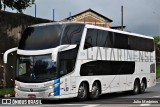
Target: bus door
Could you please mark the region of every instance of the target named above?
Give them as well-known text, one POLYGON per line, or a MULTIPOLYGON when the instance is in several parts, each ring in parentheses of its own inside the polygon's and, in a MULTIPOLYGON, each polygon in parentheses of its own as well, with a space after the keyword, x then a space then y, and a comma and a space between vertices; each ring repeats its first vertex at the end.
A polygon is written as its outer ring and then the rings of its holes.
POLYGON ((69 65, 69 64, 68 60, 63 60, 65 59, 61 60, 60 61, 60 77, 61 75, 60 82, 60 91, 61 95, 66 95, 70 93, 70 75, 66 75, 69 73, 69 67, 68 69, 69 65))

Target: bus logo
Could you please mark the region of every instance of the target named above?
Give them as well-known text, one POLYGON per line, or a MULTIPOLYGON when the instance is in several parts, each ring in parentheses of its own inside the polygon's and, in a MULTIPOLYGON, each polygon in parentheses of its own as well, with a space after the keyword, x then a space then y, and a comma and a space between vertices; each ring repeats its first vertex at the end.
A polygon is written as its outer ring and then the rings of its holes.
POLYGON ((30 92, 33 92, 33 89, 31 87, 30 92))

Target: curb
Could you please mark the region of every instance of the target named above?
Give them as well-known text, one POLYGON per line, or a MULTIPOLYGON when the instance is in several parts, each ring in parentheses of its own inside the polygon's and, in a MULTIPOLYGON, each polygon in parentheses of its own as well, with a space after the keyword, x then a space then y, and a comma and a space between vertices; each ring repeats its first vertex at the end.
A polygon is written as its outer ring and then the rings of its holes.
POLYGON ((160 82, 160 78, 159 78, 155 81, 160 82))
POLYGON ((0 98, 7 98, 14 97, 14 95, 10 94, 6 94, 4 95, 0 95, 0 98))

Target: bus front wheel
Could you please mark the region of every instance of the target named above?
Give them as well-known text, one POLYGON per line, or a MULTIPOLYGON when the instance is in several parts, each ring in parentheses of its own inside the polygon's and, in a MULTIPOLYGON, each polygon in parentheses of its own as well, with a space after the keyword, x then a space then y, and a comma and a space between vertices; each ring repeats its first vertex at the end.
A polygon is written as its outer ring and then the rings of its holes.
POLYGON ((98 83, 99 82, 94 82, 92 88, 90 95, 91 100, 92 99, 96 99, 99 98, 100 94, 100 87, 98 83))
POLYGON ((79 87, 78 92, 78 96, 77 97, 79 101, 84 101, 88 96, 88 89, 86 83, 82 82, 79 87))

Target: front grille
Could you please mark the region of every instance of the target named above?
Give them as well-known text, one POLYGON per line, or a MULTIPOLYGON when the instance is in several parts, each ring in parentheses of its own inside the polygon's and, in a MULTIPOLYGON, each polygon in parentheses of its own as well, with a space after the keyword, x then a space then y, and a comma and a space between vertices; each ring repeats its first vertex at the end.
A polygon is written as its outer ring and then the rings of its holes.
POLYGON ((26 92, 42 92, 47 90, 46 86, 44 89, 44 87, 42 88, 31 88, 19 87, 18 90, 26 92))

